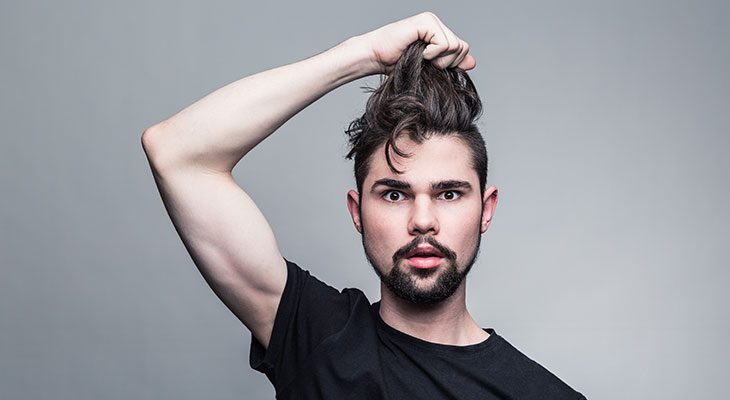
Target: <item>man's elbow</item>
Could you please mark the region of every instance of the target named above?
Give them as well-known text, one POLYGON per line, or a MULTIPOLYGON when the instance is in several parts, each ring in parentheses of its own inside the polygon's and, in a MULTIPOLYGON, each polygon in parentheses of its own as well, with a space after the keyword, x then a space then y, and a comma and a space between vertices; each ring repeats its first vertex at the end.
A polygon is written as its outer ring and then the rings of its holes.
POLYGON ((164 161, 170 157, 164 154, 169 153, 164 151, 165 147, 162 141, 163 130, 160 123, 159 123, 146 128, 141 136, 141 142, 143 150, 151 166, 158 172, 162 170, 164 165, 169 164, 169 161, 164 161))
POLYGON ((162 123, 157 123, 152 125, 145 129, 141 136, 141 143, 144 150, 148 153, 154 147, 156 142, 158 142, 159 137, 161 134, 162 127, 162 123))

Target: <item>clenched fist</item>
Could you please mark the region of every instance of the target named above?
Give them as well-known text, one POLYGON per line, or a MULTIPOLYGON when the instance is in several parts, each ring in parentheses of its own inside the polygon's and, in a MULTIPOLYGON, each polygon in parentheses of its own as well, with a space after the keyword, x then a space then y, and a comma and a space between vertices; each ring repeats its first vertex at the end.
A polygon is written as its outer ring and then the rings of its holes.
POLYGON ((466 70, 474 68, 476 64, 474 57, 468 54, 469 48, 468 43, 457 36, 434 14, 430 12, 426 12, 389 24, 360 36, 363 45, 368 47, 369 56, 368 73, 388 73, 408 45, 417 40, 422 40, 428 44, 423 53, 424 59, 430 60, 439 68, 452 68, 456 67, 466 70))

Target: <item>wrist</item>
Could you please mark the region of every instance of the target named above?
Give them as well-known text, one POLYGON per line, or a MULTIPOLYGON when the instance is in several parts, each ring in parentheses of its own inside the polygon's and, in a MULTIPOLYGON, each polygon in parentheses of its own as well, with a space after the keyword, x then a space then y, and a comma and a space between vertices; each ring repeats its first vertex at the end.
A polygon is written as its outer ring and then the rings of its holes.
POLYGON ((332 48, 333 62, 337 64, 341 70, 341 77, 344 83, 375 74, 382 73, 382 68, 375 58, 368 42, 361 36, 353 36, 332 48))

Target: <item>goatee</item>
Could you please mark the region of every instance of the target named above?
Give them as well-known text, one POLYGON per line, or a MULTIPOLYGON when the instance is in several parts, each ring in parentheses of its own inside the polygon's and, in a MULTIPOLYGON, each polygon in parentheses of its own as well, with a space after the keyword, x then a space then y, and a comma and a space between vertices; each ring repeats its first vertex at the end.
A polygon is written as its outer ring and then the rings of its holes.
POLYGON ((385 286, 395 295, 414 304, 425 305, 430 305, 438 303, 453 295, 465 278, 476 260, 479 250, 481 236, 477 235, 476 246, 463 268, 459 268, 456 258, 456 253, 447 247, 441 244, 431 236, 422 235, 415 238, 408 244, 395 252, 392 258, 393 266, 388 274, 384 274, 372 260, 365 244, 365 235, 363 230, 362 238, 366 256, 369 262, 385 286), (401 267, 408 254, 423 243, 427 243, 439 251, 443 256, 442 266, 426 269, 419 269, 413 268, 405 270, 401 267), (423 289, 417 286, 416 282, 417 278, 424 278, 434 274, 439 274, 434 284, 429 289, 423 289))

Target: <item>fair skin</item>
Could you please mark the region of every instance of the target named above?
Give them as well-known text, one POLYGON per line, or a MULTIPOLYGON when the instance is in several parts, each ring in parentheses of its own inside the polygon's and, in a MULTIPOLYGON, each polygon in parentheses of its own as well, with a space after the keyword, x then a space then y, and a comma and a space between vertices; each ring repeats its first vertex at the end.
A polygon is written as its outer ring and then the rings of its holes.
POLYGON ((163 202, 176 230, 199 271, 214 292, 264 346, 268 346, 278 305, 286 282, 286 266, 271 228, 254 202, 233 179, 232 170, 247 153, 297 113, 330 91, 348 82, 370 75, 387 73, 408 45, 419 38, 429 42, 422 56, 440 68, 458 67, 468 70, 475 66, 475 59, 468 53, 469 45, 459 38, 432 13, 423 13, 387 25, 373 31, 351 38, 328 50, 304 60, 249 76, 216 90, 169 118, 146 129, 142 136, 142 144, 163 202))
MULTIPOLYGON (((381 146, 374 154, 360 195, 352 189, 347 196, 347 203, 355 228, 362 234, 372 262, 386 274, 393 268, 392 256, 399 249, 420 235, 430 236, 457 254, 457 264, 463 270, 466 259, 474 253, 481 233, 486 232, 492 218, 497 201, 497 189, 493 186, 486 188, 484 194, 480 195, 478 175, 471 165, 471 154, 466 144, 454 136, 435 136, 418 145, 407 138, 399 139, 398 146, 411 155, 406 159, 393 154, 393 164, 402 174, 396 174, 388 166, 381 146)), ((430 342, 455 345, 477 344, 489 335, 475 322, 467 311, 465 299, 466 281, 462 281, 455 293, 445 300, 433 305, 415 305, 396 296, 382 283, 380 313, 384 321, 400 331, 430 342)), ((419 262, 419 257, 401 261, 397 267, 406 271, 419 289, 429 290, 444 269, 445 260, 439 256, 435 266, 427 264, 425 269, 434 271, 426 276, 416 273, 424 270, 424 265, 419 262)))

